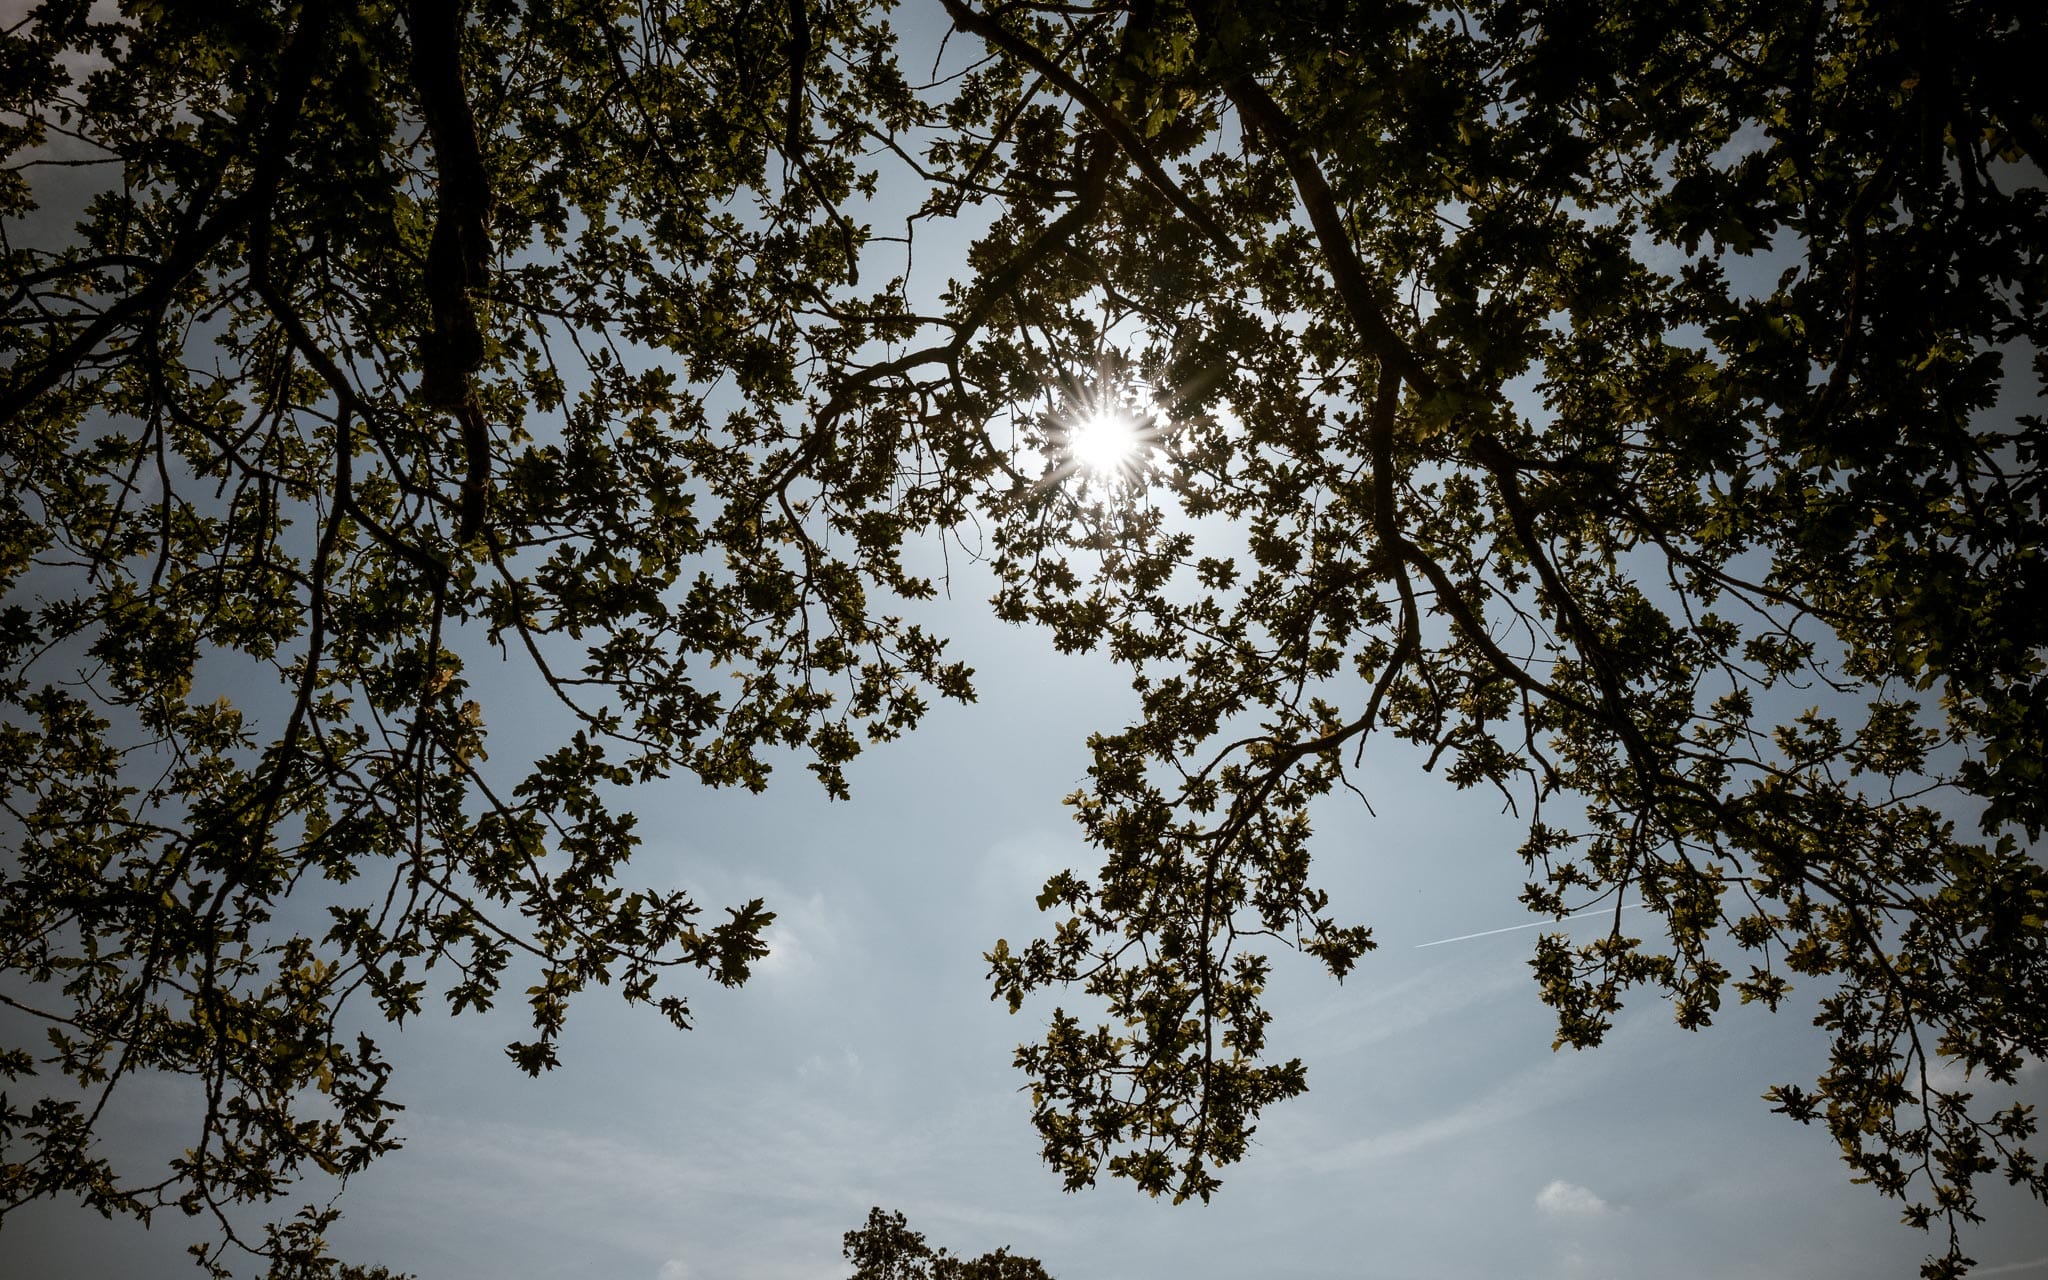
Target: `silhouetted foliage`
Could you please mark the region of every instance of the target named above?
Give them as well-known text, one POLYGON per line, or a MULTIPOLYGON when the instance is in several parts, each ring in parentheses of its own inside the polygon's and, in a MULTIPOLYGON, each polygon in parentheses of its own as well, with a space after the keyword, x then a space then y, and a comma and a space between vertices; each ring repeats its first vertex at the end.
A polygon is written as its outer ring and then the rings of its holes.
POLYGON ((843 1253, 856 1268, 850 1280, 1051 1280, 1036 1259, 1014 1256, 1001 1248, 971 1260, 953 1256, 944 1248, 927 1245, 922 1234, 908 1229, 904 1214, 886 1212, 878 1207, 871 1210, 866 1227, 845 1233, 843 1253))
MULTIPOLYGON (((1528 818, 1526 905, 1546 917, 1611 904, 1613 928, 1584 946, 1545 936, 1533 964, 1565 1046, 1596 1045, 1632 988, 1662 993, 1686 1027, 1812 983, 1833 1057, 1818 1081, 1772 1088, 1776 1109, 1829 1130, 1854 1172, 1949 1234, 1926 1275, 1957 1276, 1982 1174, 2048 1194, 2027 1107, 1974 1099, 2047 1054, 2048 570, 2043 379, 2042 21, 2018 0, 1790 5, 1129 3, 942 5, 973 65, 926 86, 905 81, 881 7, 858 0, 136 5, 102 22, 84 0, 50 0, 5 34, 0 540, 0 795, 11 823, 0 893, 1 999, 49 1032, 40 1051, 9 1037, 0 1070, 70 1081, 0 1102, 0 1209, 47 1195, 133 1215, 270 1202, 312 1170, 346 1178, 392 1147, 386 1065, 347 1002, 389 1018, 489 1006, 508 972, 528 973, 534 1035, 508 1051, 529 1072, 552 1066, 569 1000, 595 980, 688 1025, 671 969, 742 982, 772 915, 755 901, 712 924, 687 894, 626 889, 631 787, 679 774, 756 788, 792 752, 837 796, 846 761, 970 682, 891 602, 933 593, 901 556, 918 538, 980 522, 1002 582, 996 612, 1131 666, 1143 718, 1099 737, 1076 814, 1104 864, 1048 882, 1049 935, 989 955, 999 997, 1079 985, 1107 1020, 1055 1011, 1044 1041, 1020 1049, 1046 1157, 1074 1189, 1108 1170, 1155 1194, 1208 1197, 1268 1106, 1307 1087, 1302 1063, 1268 1060, 1261 995, 1275 945, 1305 950, 1342 979, 1373 944, 1312 881, 1310 812, 1364 752, 1400 748, 1528 818), (94 1144, 104 1097, 142 1071, 192 1077, 198 1134, 163 1177, 116 1171, 94 1144), (907 239, 954 218, 986 225, 942 300, 912 297, 901 245, 869 225, 905 199, 907 239), (495 740, 474 663, 497 648, 554 696, 556 738, 495 740), (1080 465, 1074 432, 1099 413, 1125 414, 1139 441, 1122 470, 1080 465), (1649 938, 1622 930, 1625 897, 1648 904, 1649 938)), ((291 1267, 323 1267, 311 1219, 248 1247, 291 1267)), ((869 1227, 934 1266, 899 1217, 869 1227)))

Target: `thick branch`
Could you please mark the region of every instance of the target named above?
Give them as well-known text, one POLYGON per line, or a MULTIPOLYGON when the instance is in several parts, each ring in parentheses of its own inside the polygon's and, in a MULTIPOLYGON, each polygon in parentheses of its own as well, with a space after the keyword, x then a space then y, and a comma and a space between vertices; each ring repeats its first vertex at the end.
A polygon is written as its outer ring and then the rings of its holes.
POLYGON ((408 0, 407 17, 412 39, 412 74, 427 132, 432 142, 438 178, 436 218, 427 258, 425 286, 434 326, 423 346, 419 399, 430 405, 456 409, 466 461, 457 542, 468 542, 481 527, 491 465, 488 433, 469 376, 484 363, 484 344, 474 294, 488 284, 490 253, 489 227, 493 198, 465 85, 461 58, 462 0, 408 0))
POLYGON ((1368 351, 1425 397, 1435 394, 1437 384, 1423 361, 1381 313, 1362 264, 1346 230, 1331 189, 1299 133, 1260 84, 1246 76, 1226 84, 1225 93, 1256 132, 1264 136, 1285 165, 1308 215, 1341 298, 1368 351))
POLYGON ((800 159, 804 144, 803 125, 808 112, 806 96, 806 73, 812 47, 812 40, 805 0, 786 0, 789 12, 790 32, 787 48, 789 61, 788 78, 789 83, 783 149, 785 159, 795 162, 800 159))
POLYGON ((961 0, 943 0, 946 10, 960 29, 976 34, 990 44, 1031 67, 1085 109, 1115 141, 1158 191, 1206 235, 1228 261, 1242 258, 1239 248, 1210 212, 1187 195, 1157 161, 1141 138, 1116 110, 1082 84, 1042 50, 1008 30, 987 15, 975 12, 961 0))

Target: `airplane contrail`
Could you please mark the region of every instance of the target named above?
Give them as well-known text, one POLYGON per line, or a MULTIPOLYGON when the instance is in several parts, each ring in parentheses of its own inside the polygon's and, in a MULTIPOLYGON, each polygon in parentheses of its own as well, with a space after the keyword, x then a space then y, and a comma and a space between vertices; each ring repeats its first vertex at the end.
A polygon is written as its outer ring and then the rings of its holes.
POLYGON ((2043 1257, 1985 1268, 1974 1268, 1967 1274, 1971 1277, 1978 1277, 2014 1273, 2048 1266, 2048 1255, 2043 1257))
MULTIPOLYGON (((1413 949, 1419 949, 1490 936, 1558 923, 1562 921, 1536 921, 1416 944, 1413 949)), ((1582 918, 1589 916, 1610 914, 1610 908, 1598 908, 1562 917, 1566 920, 1582 918)), ((1625 905, 1622 910, 1644 907, 1646 903, 1639 902, 1625 905)))

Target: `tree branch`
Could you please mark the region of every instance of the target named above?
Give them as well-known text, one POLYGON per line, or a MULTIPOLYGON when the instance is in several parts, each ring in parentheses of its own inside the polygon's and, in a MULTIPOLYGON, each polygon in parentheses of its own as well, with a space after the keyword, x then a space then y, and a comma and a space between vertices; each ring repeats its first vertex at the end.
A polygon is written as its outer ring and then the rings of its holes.
POLYGON ((1164 169, 1128 122, 1113 108, 1035 45, 1006 29, 989 16, 973 11, 961 0, 941 0, 958 27, 982 37, 986 42, 1023 62, 1068 95, 1100 124, 1157 190, 1205 234, 1228 261, 1240 261, 1243 254, 1211 213, 1187 195, 1164 169))

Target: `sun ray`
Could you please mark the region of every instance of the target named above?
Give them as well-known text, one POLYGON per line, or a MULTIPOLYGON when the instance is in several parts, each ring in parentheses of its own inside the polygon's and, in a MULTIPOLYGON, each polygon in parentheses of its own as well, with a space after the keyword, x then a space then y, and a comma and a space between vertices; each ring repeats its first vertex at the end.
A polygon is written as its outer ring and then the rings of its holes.
POLYGON ((1128 413, 1117 407, 1091 409, 1068 432, 1065 450, 1078 467, 1102 476, 1126 472, 1139 458, 1143 444, 1136 421, 1128 413))

